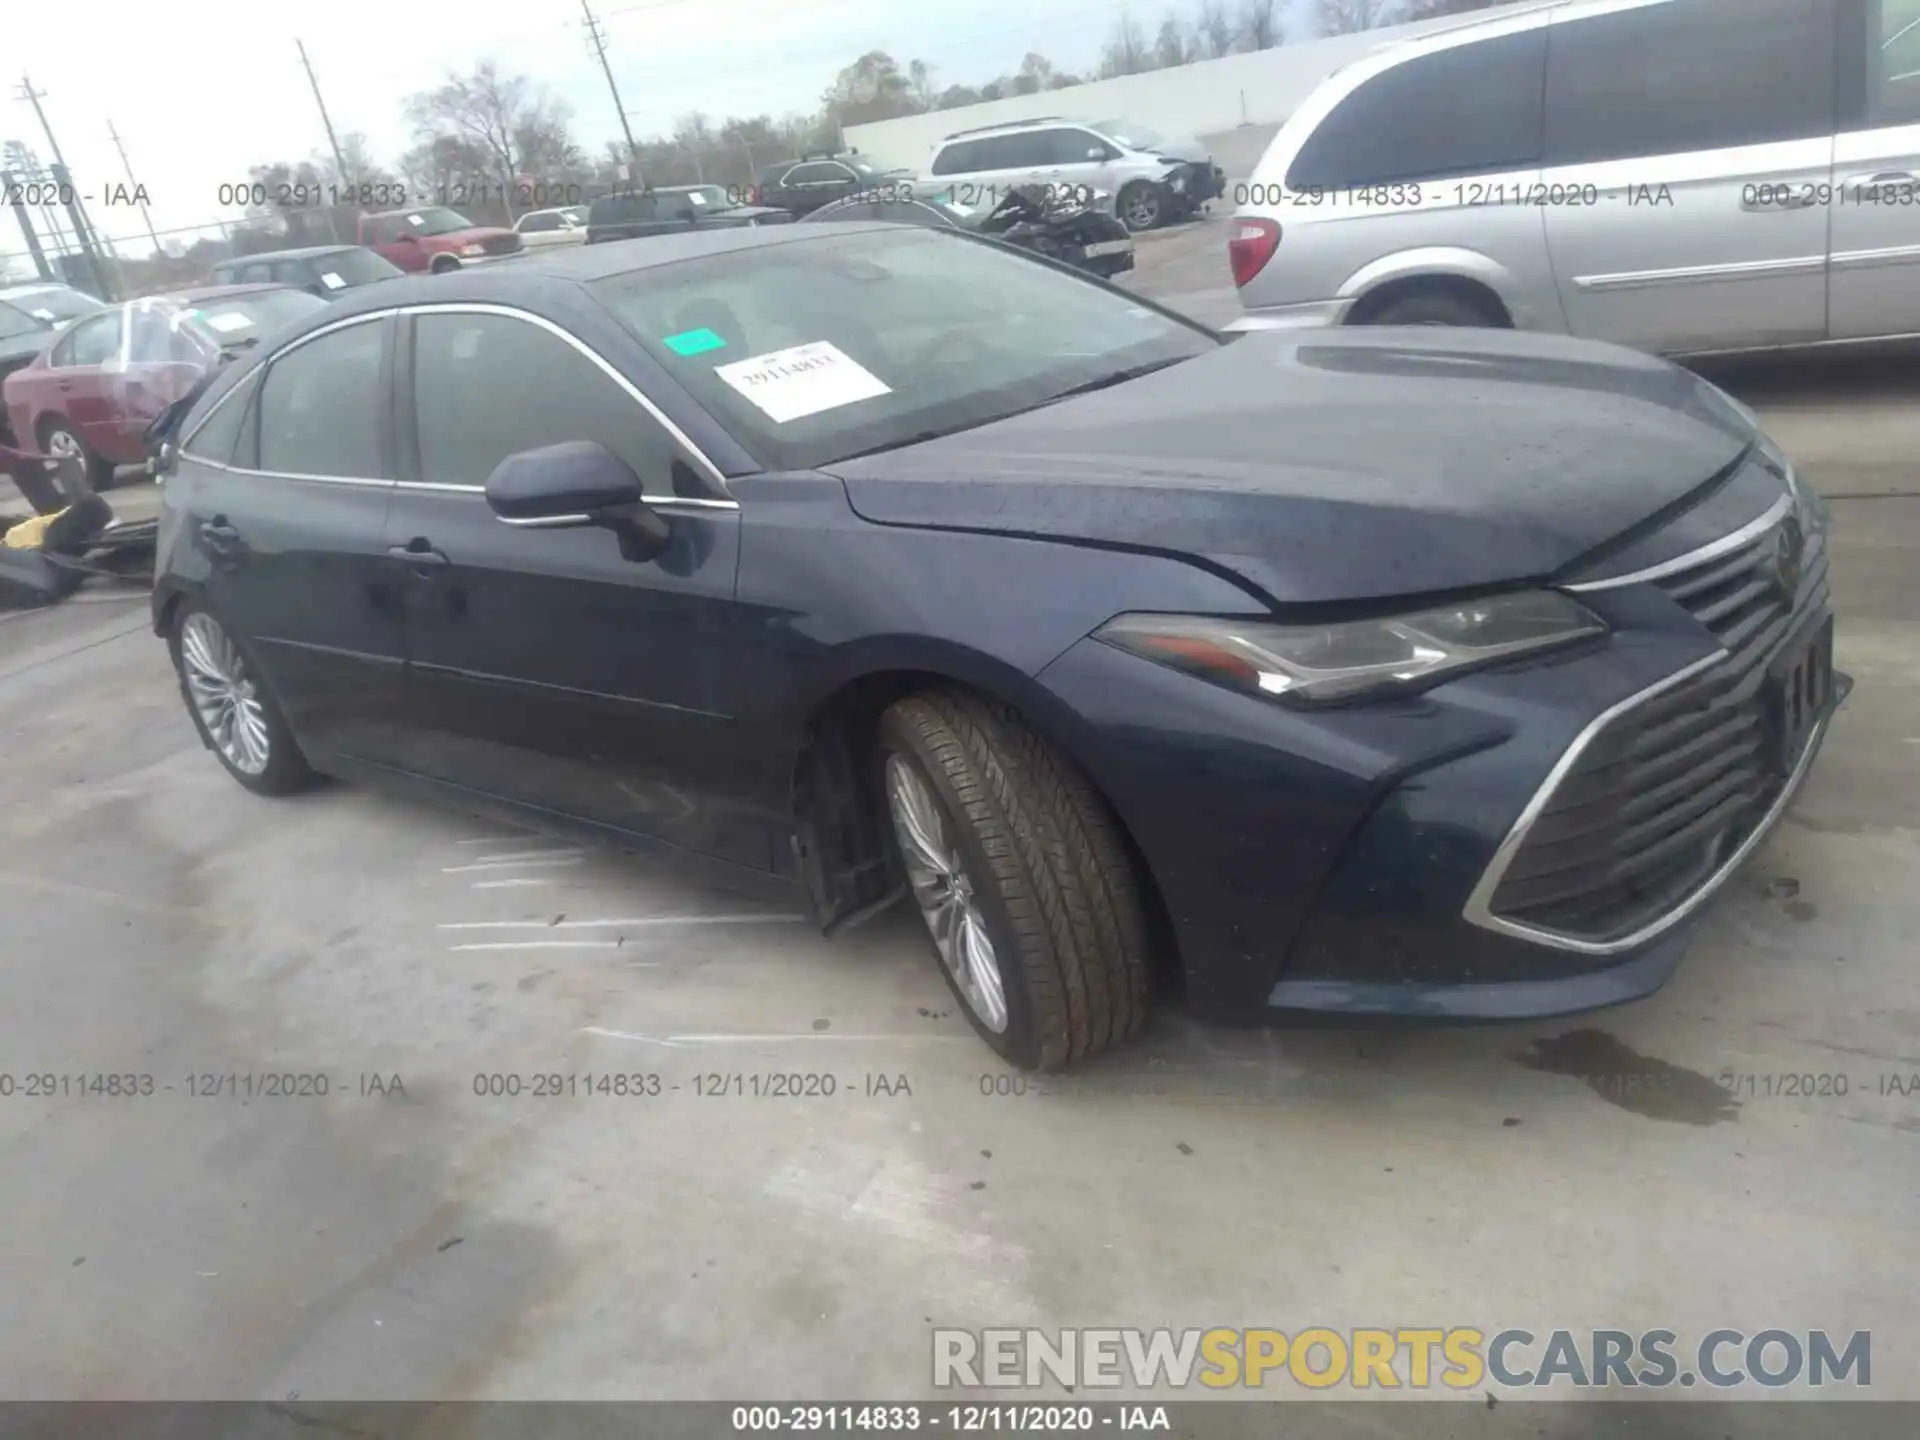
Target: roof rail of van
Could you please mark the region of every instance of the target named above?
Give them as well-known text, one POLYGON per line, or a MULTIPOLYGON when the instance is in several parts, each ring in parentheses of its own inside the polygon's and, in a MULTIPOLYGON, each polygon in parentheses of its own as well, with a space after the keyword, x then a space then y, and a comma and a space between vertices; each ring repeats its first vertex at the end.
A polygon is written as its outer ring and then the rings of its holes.
POLYGON ((1064 117, 1056 116, 1023 117, 1024 118, 953 132, 942 138, 946 141, 965 136, 1018 127, 1023 125, 1049 123, 1064 123, 1064 117))

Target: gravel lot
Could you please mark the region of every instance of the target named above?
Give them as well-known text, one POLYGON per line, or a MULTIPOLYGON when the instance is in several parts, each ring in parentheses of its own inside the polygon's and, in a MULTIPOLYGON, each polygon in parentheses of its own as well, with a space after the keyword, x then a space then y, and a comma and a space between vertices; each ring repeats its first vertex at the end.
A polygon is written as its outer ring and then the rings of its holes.
MULTIPOLYGON (((1873 1330, 1876 1394, 1920 1398, 1910 1350, 1920 1339, 1920 1097, 1882 1093, 1882 1076, 1920 1073, 1920 644, 1920 367, 1898 354, 1723 366, 1835 503, 1839 663, 1860 681, 1801 800, 1721 901, 1672 985, 1639 1004, 1579 1020, 1452 1031, 1313 1027, 1222 1033, 1164 1014, 1143 1042, 1073 1077, 1019 1094, 953 1009, 914 916, 899 910, 843 941, 620 859, 341 786, 274 803, 235 787, 196 743, 139 600, 91 590, 57 611, 0 620, 0 1073, 150 1072, 164 1088, 147 1098, 1 1099, 0 1398, 909 1397, 928 1391, 932 1325, 1445 1325, 1873 1330), (587 1072, 658 1074, 657 1098, 539 1099, 475 1094, 475 1076, 587 1072), (1844 1098, 1727 1097, 1712 1076, 1846 1075, 1844 1098), (767 1099, 700 1079, 779 1072, 833 1075, 832 1098, 767 1099), (225 1076, 323 1074, 324 1099, 230 1095, 225 1076)), ((1219 218, 1146 239, 1135 284, 1217 322, 1232 303, 1219 218)), ((138 488, 112 496, 131 515, 152 503, 138 488)))

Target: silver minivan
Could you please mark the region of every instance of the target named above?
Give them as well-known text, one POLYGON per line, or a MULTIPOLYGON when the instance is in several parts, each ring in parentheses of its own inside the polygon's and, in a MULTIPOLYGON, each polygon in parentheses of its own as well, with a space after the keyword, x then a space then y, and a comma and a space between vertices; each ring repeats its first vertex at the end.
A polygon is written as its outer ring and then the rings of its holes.
POLYGON ((1673 354, 1920 335, 1920 0, 1569 0, 1388 45, 1330 76, 1287 121, 1239 196, 1228 252, 1246 315, 1229 329, 1408 323, 1511 326, 1567 333, 1673 354))

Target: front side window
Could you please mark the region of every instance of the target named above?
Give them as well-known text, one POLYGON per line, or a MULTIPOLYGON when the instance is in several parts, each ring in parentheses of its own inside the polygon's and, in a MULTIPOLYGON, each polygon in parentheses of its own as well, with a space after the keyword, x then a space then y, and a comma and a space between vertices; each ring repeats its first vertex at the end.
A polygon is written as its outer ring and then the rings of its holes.
POLYGON ((558 230, 562 226, 557 212, 537 212, 522 217, 515 227, 522 233, 534 233, 558 230))
POLYGON ((932 166, 932 173, 941 175, 970 173, 985 167, 980 163, 984 141, 962 141, 945 145, 936 157, 932 166))
POLYGON ((1831 135, 1836 124, 1835 65, 1836 27, 1833 0, 1675 0, 1669 3, 1602 14, 1550 26, 1544 134, 1545 164, 1555 166, 1706 151, 1831 135))
POLYGON ((385 478, 386 468, 382 456, 384 326, 378 320, 351 325, 300 345, 271 362, 259 402, 259 468, 266 471, 300 475, 385 478))
POLYGON ((499 314, 439 314, 415 316, 413 393, 421 479, 434 484, 482 486, 502 459, 513 453, 567 441, 596 440, 627 462, 651 492, 662 488, 674 457, 669 436, 629 393, 571 344, 535 323, 499 314))
POLYGON ((587 286, 676 380, 759 460, 772 468, 806 468, 1003 418, 1076 390, 1192 358, 1218 348, 1218 338, 1104 287, 1032 262, 1024 255, 947 231, 922 228, 859 232, 822 224, 804 240, 659 265, 587 286))
POLYGON ((1293 160, 1286 182, 1288 189, 1303 191, 1337 189, 1500 171, 1534 165, 1540 157, 1542 85, 1546 44, 1544 29, 1459 45, 1409 59, 1363 82, 1322 119, 1293 160))

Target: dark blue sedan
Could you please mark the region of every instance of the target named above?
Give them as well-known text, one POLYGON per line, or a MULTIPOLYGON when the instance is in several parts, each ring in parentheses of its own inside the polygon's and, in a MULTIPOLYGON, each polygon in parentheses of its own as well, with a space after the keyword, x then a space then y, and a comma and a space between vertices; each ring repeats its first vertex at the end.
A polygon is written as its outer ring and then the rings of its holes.
POLYGON ((235 362, 192 404, 168 449, 154 622, 172 649, 191 719, 220 762, 247 788, 284 794, 321 772, 400 786, 805 897, 829 930, 910 896, 974 1028, 1012 1063, 1055 1068, 1128 1037, 1175 981, 1193 1013, 1235 1021, 1294 1010, 1490 1018, 1563 1012, 1643 995, 1667 978, 1704 906, 1791 802, 1848 682, 1833 672, 1825 510, 1740 407, 1662 360, 1568 339, 1487 331, 1377 329, 1223 337, 1129 294, 961 233, 857 223, 702 233, 533 256, 513 266, 369 286, 235 362))

